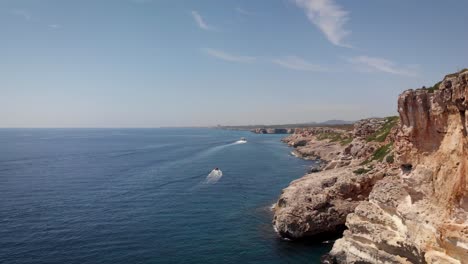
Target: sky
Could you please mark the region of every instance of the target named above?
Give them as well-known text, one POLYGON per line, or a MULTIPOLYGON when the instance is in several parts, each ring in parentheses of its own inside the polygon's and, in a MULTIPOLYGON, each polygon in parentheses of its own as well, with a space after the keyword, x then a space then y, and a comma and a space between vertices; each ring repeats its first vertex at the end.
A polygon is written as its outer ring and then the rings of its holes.
POLYGON ((368 117, 397 115, 397 96, 406 89, 431 86, 449 73, 468 67, 467 1, 463 0, 347 0, 202 0, 196 1, 160 0, 0 0, 0 127, 140 127, 232 125, 299 123, 332 119, 355 120, 368 117))

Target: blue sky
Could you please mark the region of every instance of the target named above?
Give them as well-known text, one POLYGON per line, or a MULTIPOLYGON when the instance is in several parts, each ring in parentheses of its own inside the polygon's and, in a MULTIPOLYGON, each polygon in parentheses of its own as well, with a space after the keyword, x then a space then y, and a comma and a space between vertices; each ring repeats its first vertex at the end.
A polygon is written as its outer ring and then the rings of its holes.
POLYGON ((353 120, 373 116, 396 115, 397 95, 406 89, 432 85, 446 74, 468 66, 468 37, 466 33, 468 1, 365 0, 353 1, 335 0, 179 1, 137 0, 101 1, 1 0, 0 8, 0 127, 140 127, 225 125, 290 123, 338 119, 353 120))

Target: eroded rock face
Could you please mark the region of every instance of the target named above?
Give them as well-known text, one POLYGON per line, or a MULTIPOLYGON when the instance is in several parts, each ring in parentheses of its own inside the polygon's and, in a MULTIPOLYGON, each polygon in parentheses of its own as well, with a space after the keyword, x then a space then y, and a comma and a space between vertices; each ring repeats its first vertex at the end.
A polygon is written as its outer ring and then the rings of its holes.
POLYGON ((398 108, 401 124, 395 138, 396 162, 402 165, 398 176, 385 178, 377 183, 370 194, 368 201, 361 202, 347 218, 346 223, 347 228, 342 239, 337 240, 331 252, 338 263, 468 263, 468 176, 467 171, 468 159, 467 122, 465 113, 468 105, 468 72, 447 76, 434 93, 430 93, 426 90, 409 90, 401 94, 398 99, 398 108))
POLYGON ((347 166, 331 170, 327 170, 317 173, 307 175, 293 182, 284 190, 279 199, 275 208, 275 214, 273 222, 275 228, 282 237, 291 239, 295 239, 318 235, 325 233, 335 232, 341 229, 345 222, 347 215, 353 211, 360 201, 366 199, 376 181, 384 177, 383 168, 376 169, 373 173, 369 173, 364 175, 358 175, 353 172, 354 167, 347 166))
POLYGON ((359 121, 354 124, 354 128, 353 133, 355 137, 360 137, 364 138, 372 134, 376 131, 385 123, 385 119, 383 118, 371 118, 367 119, 364 119, 359 121))
POLYGON ((327 163, 333 160, 343 152, 346 146, 341 144, 338 142, 331 142, 328 140, 318 140, 318 136, 326 134, 332 134, 334 135, 339 134, 344 136, 342 137, 349 137, 351 132, 340 129, 324 127, 316 127, 312 128, 296 128, 293 134, 281 140, 296 149, 291 153, 300 158, 314 160, 320 159, 326 163, 327 163))
POLYGON ((294 155, 301 158, 314 160, 321 159, 328 162, 332 160, 339 155, 344 151, 345 147, 339 144, 334 142, 320 141, 309 141, 303 140, 308 143, 303 145, 299 145, 295 144, 296 148, 293 152, 294 155))
POLYGON ((382 163, 373 165, 371 169, 362 173, 354 172, 359 168, 363 169, 361 163, 371 155, 381 143, 369 142, 364 138, 382 128, 383 122, 377 119, 361 120, 353 131, 345 131, 327 128, 299 129, 292 135, 283 140, 295 148, 294 152, 297 156, 310 159, 318 158, 323 161, 324 166, 322 171, 312 173, 292 182, 288 187, 284 189, 275 207, 275 214, 273 222, 275 228, 281 237, 292 239, 297 239, 321 235, 325 233, 331 233, 343 230, 347 215, 353 212, 359 202, 366 200, 374 184, 385 176, 391 174, 395 174, 395 170, 390 169, 391 165, 382 163), (343 138, 347 139, 354 134, 355 136, 350 143, 342 144, 343 138), (362 131, 357 133, 363 136, 356 136, 356 129, 362 131), (324 138, 324 134, 331 139, 319 140, 324 138))

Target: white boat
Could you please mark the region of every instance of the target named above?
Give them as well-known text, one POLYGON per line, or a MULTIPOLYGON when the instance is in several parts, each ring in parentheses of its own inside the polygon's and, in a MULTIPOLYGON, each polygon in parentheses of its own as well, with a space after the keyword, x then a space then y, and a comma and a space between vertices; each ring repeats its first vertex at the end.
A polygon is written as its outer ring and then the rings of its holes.
POLYGON ((243 142, 243 143, 247 142, 247 139, 245 137, 241 137, 239 141, 239 142, 243 142))

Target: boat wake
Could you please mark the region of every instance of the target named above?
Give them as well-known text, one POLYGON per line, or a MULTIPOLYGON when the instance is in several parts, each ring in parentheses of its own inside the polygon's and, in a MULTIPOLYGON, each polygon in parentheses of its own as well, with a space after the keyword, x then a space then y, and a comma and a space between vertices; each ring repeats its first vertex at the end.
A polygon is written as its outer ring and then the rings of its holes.
POLYGON ((203 155, 208 155, 213 154, 213 153, 221 150, 225 148, 241 144, 245 144, 247 142, 244 140, 237 140, 239 141, 234 141, 236 142, 226 144, 213 147, 209 149, 208 149, 201 154, 203 155))

